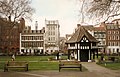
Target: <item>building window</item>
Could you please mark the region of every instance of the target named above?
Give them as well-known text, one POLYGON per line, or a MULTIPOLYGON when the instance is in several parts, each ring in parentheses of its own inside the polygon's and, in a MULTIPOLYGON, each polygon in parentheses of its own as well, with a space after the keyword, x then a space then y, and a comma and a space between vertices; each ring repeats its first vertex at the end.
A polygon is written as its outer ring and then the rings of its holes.
POLYGON ((116 45, 114 44, 116 43, 112 42, 112 46, 116 45))
MULTIPOLYGON (((53 32, 51 30, 51 35, 53 35, 53 32)), ((52 28, 52 27, 51 26, 51 28, 52 28)))
POLYGON ((55 27, 53 27, 53 30, 55 30, 55 27))
POLYGON ((55 35, 55 32, 53 30, 53 35, 55 35))
POLYGON ((50 37, 48 39, 50 42, 50 37))
POLYGON ((36 32, 37 33, 38 33, 37 29, 36 32))
POLYGON ((48 35, 50 35, 50 32, 48 32, 48 35))
POLYGON ((116 40, 119 40, 119 36, 116 36, 116 40))
POLYGON ((98 37, 99 39, 101 36, 101 34, 99 34, 98 37))
POLYGON ((111 46, 111 42, 108 42, 108 46, 111 46))
POLYGON ((53 51, 54 50, 51 50, 51 54, 53 51))
POLYGON ((42 33, 41 29, 40 32, 41 33, 42 33))
POLYGON ((115 36, 112 36, 112 40, 115 40, 115 36))
POLYGON ((114 30, 114 35, 116 33, 114 30))
POLYGON ((113 47, 113 53, 115 53, 115 49, 113 47))
POLYGON ((34 33, 33 29, 32 32, 33 33, 34 33))
POLYGON ((116 31, 116 34, 119 34, 119 31, 116 31))
POLYGON ((105 34, 102 34, 101 37, 104 38, 105 38, 105 34))
POLYGON ((24 33, 26 33, 26 30, 24 30, 24 33))
POLYGON ((52 31, 52 27, 51 25, 51 29, 52 31))
POLYGON ((119 46, 119 42, 116 42, 116 46, 119 46))
POLYGON ((55 24, 55 21, 52 21, 52 24, 55 24))
POLYGON ((109 49, 109 54, 111 54, 111 49, 109 49))
POLYGON ((32 36, 30 36, 30 40, 32 40, 32 36))
POLYGON ((53 40, 55 40, 55 37, 53 37, 53 40))
POLYGON ((119 53, 119 49, 117 49, 117 53, 119 53))
POLYGON ((102 41, 102 45, 106 44, 104 43, 106 42, 102 41))
POLYGON ((97 38, 97 34, 93 35, 96 37, 94 38, 97 38))
POLYGON ((111 31, 108 31, 108 34, 111 34, 111 31))
POLYGON ((108 36, 108 39, 111 40, 111 36, 108 36))
POLYGON ((70 47, 74 47, 76 45, 74 44, 70 44, 70 47))

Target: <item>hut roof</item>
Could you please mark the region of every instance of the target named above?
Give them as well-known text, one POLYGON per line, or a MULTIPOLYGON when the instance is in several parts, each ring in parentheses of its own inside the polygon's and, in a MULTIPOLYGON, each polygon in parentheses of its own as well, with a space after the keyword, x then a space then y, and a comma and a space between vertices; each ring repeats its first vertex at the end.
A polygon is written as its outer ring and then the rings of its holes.
POLYGON ((78 42, 83 38, 81 37, 86 36, 90 42, 99 42, 86 30, 83 26, 79 26, 79 28, 77 30, 72 36, 66 43, 74 43, 78 42))

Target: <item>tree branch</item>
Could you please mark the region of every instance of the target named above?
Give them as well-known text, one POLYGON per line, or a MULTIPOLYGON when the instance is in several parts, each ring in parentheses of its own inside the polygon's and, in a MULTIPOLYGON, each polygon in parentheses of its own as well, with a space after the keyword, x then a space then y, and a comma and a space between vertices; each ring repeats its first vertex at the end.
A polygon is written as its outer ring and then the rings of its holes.
POLYGON ((110 17, 119 16, 120 14, 119 12, 119 14, 115 14, 107 17, 107 18, 104 22, 108 21, 108 20, 110 17))

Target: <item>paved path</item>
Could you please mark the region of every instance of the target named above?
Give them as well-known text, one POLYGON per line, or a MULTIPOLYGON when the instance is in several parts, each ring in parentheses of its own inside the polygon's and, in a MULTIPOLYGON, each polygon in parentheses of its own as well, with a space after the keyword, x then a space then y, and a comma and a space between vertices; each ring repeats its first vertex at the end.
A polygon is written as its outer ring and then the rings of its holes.
POLYGON ((62 71, 60 72, 56 70, 55 71, 51 70, 47 71, 36 71, 22 72, 16 72, 12 71, 8 72, 0 72, 0 77, 99 77, 97 75, 93 73, 92 75, 91 73, 87 71, 85 72, 81 72, 77 70, 78 71, 62 71))
POLYGON ((91 71, 91 74, 94 73, 101 77, 120 77, 120 71, 112 70, 105 68, 96 64, 97 63, 92 62, 90 63, 82 63, 83 66, 87 68, 90 73, 91 71))

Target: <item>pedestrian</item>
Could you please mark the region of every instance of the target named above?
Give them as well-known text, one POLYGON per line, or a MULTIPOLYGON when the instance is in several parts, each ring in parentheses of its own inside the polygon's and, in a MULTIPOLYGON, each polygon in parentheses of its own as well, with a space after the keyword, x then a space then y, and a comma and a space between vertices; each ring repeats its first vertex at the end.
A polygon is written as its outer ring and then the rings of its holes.
POLYGON ((75 53, 71 52, 71 59, 74 59, 74 54, 75 53))
POLYGON ((102 52, 101 57, 101 61, 105 60, 104 59, 104 54, 102 52))
POLYGON ((56 54, 57 57, 57 60, 59 60, 59 52, 57 52, 57 56, 56 54))
POLYGON ((15 59, 15 55, 13 53, 12 57, 12 61, 16 60, 15 59))

